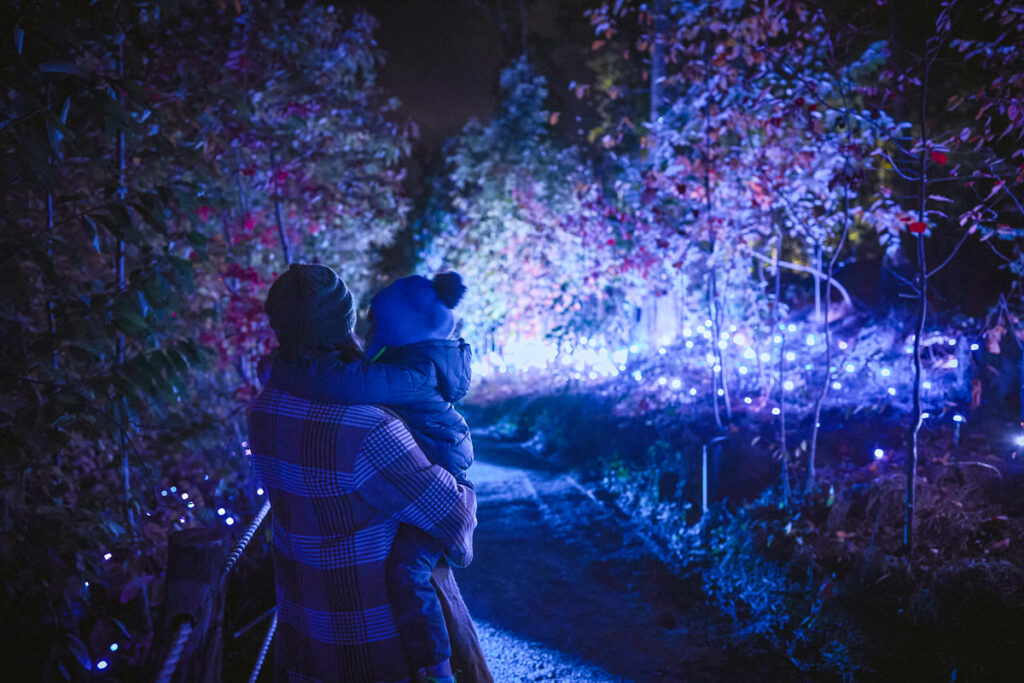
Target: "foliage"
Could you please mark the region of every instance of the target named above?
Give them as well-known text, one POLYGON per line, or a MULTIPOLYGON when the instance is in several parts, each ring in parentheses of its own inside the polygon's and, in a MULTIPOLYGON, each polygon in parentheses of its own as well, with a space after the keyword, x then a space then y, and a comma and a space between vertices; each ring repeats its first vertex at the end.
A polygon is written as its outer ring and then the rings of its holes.
POLYGON ((4 641, 32 655, 12 664, 15 678, 58 680, 101 668, 120 678, 142 668, 152 638, 167 532, 193 525, 231 523, 252 510, 258 496, 243 465, 241 417, 254 385, 252 367, 271 337, 261 312, 266 286, 290 259, 323 260, 363 290, 372 282, 373 247, 388 243, 405 220, 399 162, 408 146, 408 130, 391 119, 396 103, 382 96, 374 79, 379 57, 367 15, 345 16, 313 5, 230 7, 187 2, 135 6, 71 1, 19 3, 2 10, 16 40, 4 42, 2 72, 12 104, 4 114, 3 273, 0 283, 0 432, 4 586, 0 602, 6 615, 4 641))

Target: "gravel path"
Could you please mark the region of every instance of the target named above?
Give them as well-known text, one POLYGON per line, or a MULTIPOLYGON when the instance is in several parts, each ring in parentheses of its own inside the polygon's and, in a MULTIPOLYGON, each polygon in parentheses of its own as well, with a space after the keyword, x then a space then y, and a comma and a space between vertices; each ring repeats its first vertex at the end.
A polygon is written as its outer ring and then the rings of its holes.
POLYGON ((518 448, 489 439, 476 439, 477 462, 469 472, 477 487, 479 524, 475 538, 475 561, 456 575, 467 604, 479 627, 481 640, 497 683, 534 681, 645 682, 735 680, 736 664, 725 672, 721 646, 694 613, 703 601, 699 587, 670 573, 649 542, 634 532, 627 521, 592 498, 568 475, 522 467, 529 457, 518 448))

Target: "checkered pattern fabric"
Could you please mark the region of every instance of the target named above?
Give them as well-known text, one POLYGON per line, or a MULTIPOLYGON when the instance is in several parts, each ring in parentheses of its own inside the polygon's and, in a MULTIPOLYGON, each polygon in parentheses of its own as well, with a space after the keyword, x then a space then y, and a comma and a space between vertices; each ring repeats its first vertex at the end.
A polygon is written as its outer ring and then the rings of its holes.
POLYGON ((472 490, 458 485, 448 472, 427 460, 403 424, 391 414, 375 406, 326 404, 308 401, 268 388, 250 405, 249 420, 252 463, 270 498, 273 517, 273 543, 278 619, 274 656, 274 680, 332 683, 398 683, 411 680, 415 672, 410 671, 388 600, 384 563, 400 522, 416 526, 442 542, 451 565, 464 567, 472 560, 472 533, 476 523, 476 501, 472 490))

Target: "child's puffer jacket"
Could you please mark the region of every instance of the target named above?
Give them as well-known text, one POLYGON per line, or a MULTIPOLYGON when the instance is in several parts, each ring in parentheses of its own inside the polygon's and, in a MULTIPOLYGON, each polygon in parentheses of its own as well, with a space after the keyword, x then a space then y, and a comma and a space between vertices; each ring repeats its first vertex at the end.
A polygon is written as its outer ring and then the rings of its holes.
POLYGON ((459 340, 432 340, 386 349, 377 362, 364 361, 345 364, 332 353, 300 358, 279 355, 274 359, 268 385, 286 393, 323 403, 372 404, 391 407, 405 423, 428 459, 458 477, 473 463, 473 449, 468 426, 463 417, 451 404, 466 395, 470 385, 472 352, 469 343, 459 340))

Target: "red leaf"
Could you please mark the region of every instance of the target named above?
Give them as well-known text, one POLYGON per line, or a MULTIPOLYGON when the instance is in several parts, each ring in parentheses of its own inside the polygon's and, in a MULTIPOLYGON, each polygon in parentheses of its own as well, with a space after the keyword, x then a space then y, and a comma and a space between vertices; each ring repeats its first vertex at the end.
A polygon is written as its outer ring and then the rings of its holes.
POLYGON ((927 227, 925 223, 920 221, 916 221, 908 224, 908 230, 912 233, 916 234, 920 234, 924 233, 927 227))
POLYGON ((931 152, 931 157, 933 161, 941 165, 945 165, 947 162, 947 155, 942 152, 936 151, 931 152))

